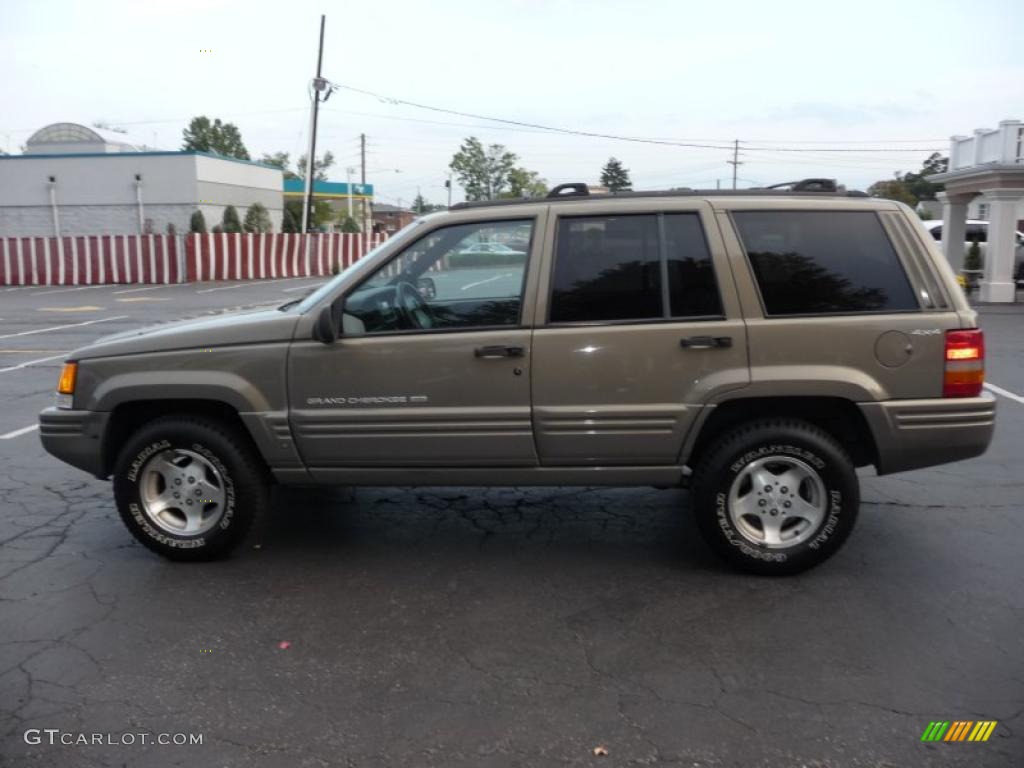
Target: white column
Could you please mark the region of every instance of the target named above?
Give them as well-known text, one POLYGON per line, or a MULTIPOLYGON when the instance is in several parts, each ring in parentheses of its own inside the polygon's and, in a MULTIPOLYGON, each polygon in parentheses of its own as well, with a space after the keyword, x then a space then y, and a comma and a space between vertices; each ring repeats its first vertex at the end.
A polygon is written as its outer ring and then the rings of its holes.
POLYGON ((942 205, 943 211, 942 242, 942 250, 955 273, 959 273, 963 266, 965 251, 967 209, 972 195, 958 195, 941 192, 936 195, 942 205))
POLYGON ((1024 196, 1024 189, 996 189, 983 192, 983 197, 989 205, 989 220, 987 238, 987 250, 984 266, 984 277, 980 288, 979 299, 985 302, 1008 303, 1014 302, 1016 290, 1014 281, 1016 214, 1017 205, 1024 196))

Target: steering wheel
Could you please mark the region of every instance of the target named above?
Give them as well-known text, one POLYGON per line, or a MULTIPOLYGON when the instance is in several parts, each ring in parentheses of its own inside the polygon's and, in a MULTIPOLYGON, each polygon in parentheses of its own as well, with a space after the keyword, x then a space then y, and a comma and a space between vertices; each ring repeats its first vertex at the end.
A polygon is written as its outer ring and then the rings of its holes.
POLYGON ((396 305, 408 324, 412 327, 420 329, 428 329, 433 327, 433 319, 428 306, 423 300, 416 286, 407 282, 399 282, 396 286, 396 305))

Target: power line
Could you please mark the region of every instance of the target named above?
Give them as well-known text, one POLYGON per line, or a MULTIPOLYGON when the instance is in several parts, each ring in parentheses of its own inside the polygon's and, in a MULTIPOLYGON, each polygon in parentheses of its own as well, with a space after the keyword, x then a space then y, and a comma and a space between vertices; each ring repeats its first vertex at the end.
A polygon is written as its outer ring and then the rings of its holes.
MULTIPOLYGON (((579 130, 482 115, 451 109, 423 104, 380 94, 375 92, 347 85, 335 83, 332 88, 346 90, 375 98, 394 105, 402 105, 457 116, 558 133, 629 142, 694 148, 735 150, 735 144, 705 143, 610 134, 579 130)), ((906 149, 880 148, 834 148, 827 150, 833 152, 924 152, 941 151, 934 148, 906 149)), ((774 147, 773 151, 801 152, 816 151, 824 151, 819 148, 774 147)), ((756 150, 761 148, 750 148, 756 150)))

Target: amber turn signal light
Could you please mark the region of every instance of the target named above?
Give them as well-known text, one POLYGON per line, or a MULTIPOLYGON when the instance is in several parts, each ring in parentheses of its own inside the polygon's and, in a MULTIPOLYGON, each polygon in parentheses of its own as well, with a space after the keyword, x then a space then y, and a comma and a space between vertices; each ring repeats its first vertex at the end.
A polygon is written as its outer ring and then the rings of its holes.
POLYGON ((59 380, 57 391, 59 394, 74 395, 77 375, 78 362, 68 362, 64 364, 59 380))

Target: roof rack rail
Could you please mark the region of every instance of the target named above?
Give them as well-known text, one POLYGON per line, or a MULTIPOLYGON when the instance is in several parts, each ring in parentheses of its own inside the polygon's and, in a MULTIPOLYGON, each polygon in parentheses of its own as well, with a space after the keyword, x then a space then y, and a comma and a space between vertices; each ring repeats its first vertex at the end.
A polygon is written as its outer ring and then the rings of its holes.
POLYGON ((839 191, 837 183, 835 179, 820 178, 808 178, 797 181, 779 183, 765 187, 764 189, 773 190, 786 188, 795 192, 826 192, 835 193, 839 191))
POLYGON ((556 186, 547 193, 546 198, 589 196, 590 194, 588 185, 584 183, 565 183, 556 186))
POLYGON ((474 208, 535 203, 558 200, 567 201, 593 199, 668 197, 700 197, 785 196, 790 195, 813 197, 834 196, 860 198, 869 197, 865 192, 842 189, 835 179, 819 178, 808 178, 764 187, 731 190, 682 188, 666 191, 628 191, 605 193, 592 193, 586 183, 570 183, 557 185, 543 197, 478 201, 457 203, 451 206, 451 210, 461 210, 474 208))

